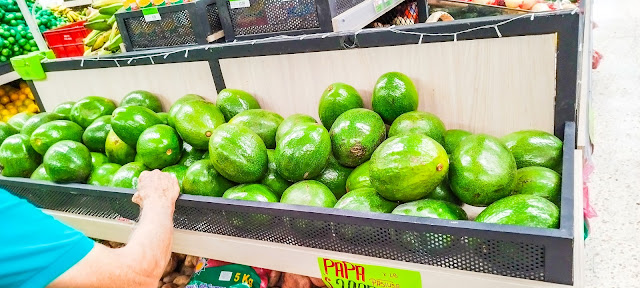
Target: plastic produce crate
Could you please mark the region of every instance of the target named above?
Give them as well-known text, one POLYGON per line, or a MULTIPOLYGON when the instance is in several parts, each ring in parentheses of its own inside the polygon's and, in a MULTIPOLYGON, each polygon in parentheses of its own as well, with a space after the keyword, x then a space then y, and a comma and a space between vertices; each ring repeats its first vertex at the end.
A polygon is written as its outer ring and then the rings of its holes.
POLYGON ((57 58, 61 58, 81 56, 85 53, 83 41, 86 36, 90 33, 90 29, 85 28, 83 24, 87 21, 80 21, 62 27, 44 32, 43 35, 48 45, 55 54, 57 58))
MULTIPOLYGON (((548 229, 415 217, 377 213, 368 213, 326 208, 234 200, 193 195, 180 195, 176 205, 174 224, 175 228, 265 241, 335 251, 387 259, 540 281, 569 284, 573 281, 572 267, 574 236, 574 192, 573 185, 575 137, 576 127, 574 122, 567 122, 560 138, 564 138, 561 201, 560 229, 548 229)), ((135 191, 131 189, 101 187, 79 184, 57 184, 29 179, 0 177, 0 187, 28 200, 32 203, 43 208, 84 215, 112 219, 124 218, 137 219, 139 207, 130 200, 135 191)))
POLYGON ((213 34, 222 32, 223 30, 215 0, 198 0, 200 1, 161 7, 157 7, 161 19, 156 21, 146 21, 141 11, 120 12, 115 14, 123 38, 123 42, 127 51, 132 51, 157 48, 191 45, 207 44, 209 42, 206 38, 213 34))

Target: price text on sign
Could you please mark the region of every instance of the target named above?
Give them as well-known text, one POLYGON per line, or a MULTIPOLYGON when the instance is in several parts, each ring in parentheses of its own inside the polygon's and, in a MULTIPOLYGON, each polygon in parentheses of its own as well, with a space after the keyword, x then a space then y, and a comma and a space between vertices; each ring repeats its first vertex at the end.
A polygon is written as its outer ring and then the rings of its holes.
POLYGON ((231 9, 244 8, 250 7, 250 1, 248 0, 229 0, 230 2, 230 7, 231 9))
POLYGON ((161 17, 156 7, 152 7, 150 8, 146 8, 142 9, 142 11, 144 18, 146 22, 158 21, 161 20, 161 17))
POLYGON ((421 287, 421 277, 419 272, 386 267, 353 263, 339 260, 324 258, 320 257, 318 260, 319 267, 324 283, 330 288, 412 288, 421 287))

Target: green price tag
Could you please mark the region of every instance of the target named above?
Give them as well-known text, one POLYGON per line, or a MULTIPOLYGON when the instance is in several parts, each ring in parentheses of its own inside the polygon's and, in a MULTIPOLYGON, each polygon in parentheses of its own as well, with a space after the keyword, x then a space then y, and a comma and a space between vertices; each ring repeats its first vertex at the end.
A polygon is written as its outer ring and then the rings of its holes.
POLYGON ((373 3, 375 12, 378 13, 382 12, 382 11, 391 6, 392 6, 394 1, 392 0, 374 0, 373 3))
POLYGON ((155 7, 151 7, 149 8, 145 8, 141 10, 143 14, 145 21, 149 22, 162 20, 161 19, 161 18, 157 8, 155 7))
POLYGON ((319 257, 318 260, 319 268, 324 282, 329 288, 411 288, 422 287, 420 272, 379 266, 352 263, 344 261, 319 257))

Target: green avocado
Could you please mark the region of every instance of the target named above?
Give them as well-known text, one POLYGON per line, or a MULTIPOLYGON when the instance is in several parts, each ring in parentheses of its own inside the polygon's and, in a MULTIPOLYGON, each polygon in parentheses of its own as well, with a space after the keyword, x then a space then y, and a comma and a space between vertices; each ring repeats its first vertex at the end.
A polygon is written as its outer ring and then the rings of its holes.
POLYGON ((98 118, 90 125, 86 128, 82 136, 83 143, 88 147, 91 151, 105 153, 105 145, 107 137, 112 128, 111 125, 111 115, 106 115, 98 118))
POLYGON ((353 170, 352 168, 345 167, 341 165, 332 155, 330 155, 326 166, 315 180, 325 185, 330 189, 337 199, 339 199, 347 193, 346 189, 346 185, 347 179, 353 170))
POLYGON ((102 164, 109 163, 109 161, 106 155, 101 153, 95 152, 91 152, 91 159, 92 167, 95 168, 101 166, 102 164))
POLYGON ((462 201, 452 192, 449 184, 448 177, 445 177, 441 183, 427 196, 427 199, 440 200, 449 202, 455 204, 459 206, 462 205, 462 201))
POLYGON ((44 155, 51 146, 56 143, 63 140, 70 140, 78 142, 82 142, 83 127, 73 122, 66 120, 56 120, 44 124, 40 126, 31 134, 30 141, 32 147, 40 154, 44 155))
POLYGON ((286 134, 292 129, 301 125, 306 124, 316 124, 317 122, 313 117, 303 114, 293 114, 282 121, 276 132, 276 143, 279 143, 281 138, 286 134))
POLYGON ((142 163, 138 162, 132 162, 123 166, 112 176, 112 180, 110 184, 111 187, 116 187, 125 188, 136 189, 138 184, 138 178, 142 172, 149 169, 142 163))
POLYGON ((162 120, 162 124, 169 125, 168 119, 169 115, 167 112, 160 112, 155 114, 162 120))
POLYGON ((347 192, 363 188, 372 188, 370 179, 369 174, 370 161, 367 161, 354 169, 351 173, 347 179, 346 184, 346 190, 347 192))
POLYGON ((538 166, 552 169, 559 173, 562 173, 562 149, 563 145, 562 141, 552 134, 543 131, 533 130, 524 130, 509 134, 503 137, 502 140, 514 157, 518 168, 522 168, 532 166, 538 166))
POLYGON ((399 206, 392 211, 392 214, 413 216, 433 218, 453 220, 468 220, 466 212, 458 206, 452 203, 446 201, 430 199, 424 199, 398 205, 399 206))
POLYGON ((370 179, 372 186, 380 195, 389 200, 407 202, 424 198, 436 188, 444 178, 449 169, 449 163, 446 152, 443 147, 430 137, 420 134, 406 134, 386 139, 374 153, 370 162, 370 179))
POLYGON ((249 183, 258 181, 263 178, 268 169, 268 158, 266 146, 260 137, 250 129, 244 126, 236 124, 223 124, 213 131, 209 145, 210 158, 213 165, 219 173, 229 180, 239 183, 249 183))
POLYGON ((63 116, 65 121, 66 120, 71 120, 70 117, 71 111, 73 106, 76 102, 71 101, 67 101, 60 104, 53 109, 52 113, 58 114, 63 116))
POLYGON ((241 90, 235 89, 224 89, 217 95, 216 105, 224 116, 225 121, 229 121, 238 114, 244 111, 252 109, 260 109, 261 107, 254 97, 249 93, 241 90))
POLYGON ((516 182, 512 192, 512 194, 526 194, 540 196, 552 202, 557 206, 560 207, 561 192, 561 176, 556 172, 548 168, 544 167, 532 166, 518 169, 516 173, 516 182))
POLYGON ((177 114, 178 111, 184 103, 195 100, 205 100, 203 97, 195 94, 188 94, 175 101, 169 110, 167 119, 168 125, 169 125, 175 128, 175 118, 177 114))
POLYGON ((126 107, 118 107, 113 113, 111 123, 112 129, 120 139, 132 147, 136 146, 139 136, 148 128, 158 124, 162 124, 162 120, 151 110, 147 108, 139 106, 130 106, 126 107))
POLYGON ((194 100, 196 101, 189 101, 182 104, 176 113, 174 125, 177 131, 184 141, 188 143, 195 148, 202 150, 206 149, 214 129, 225 123, 224 116, 214 104, 206 101, 194 100))
POLYGON ((128 93, 122 100, 120 103, 120 107, 135 106, 140 106, 145 107, 157 113, 162 111, 162 104, 158 97, 152 93, 147 91, 141 90, 137 90, 128 93))
POLYGON ((455 129, 450 129, 452 130, 447 130, 444 134, 444 147, 448 154, 452 154, 455 149, 459 144, 462 140, 468 136, 472 135, 472 133, 465 130, 455 129))
POLYGON ((17 131, 21 131, 24 125, 27 121, 29 119, 36 114, 29 112, 22 112, 13 116, 8 120, 7 124, 17 131))
POLYGON ((465 203, 474 206, 486 206, 510 194, 515 183, 516 167, 516 163, 513 157, 509 151, 501 141, 495 137, 484 134, 476 134, 467 137, 461 141, 456 150, 452 153, 450 161, 449 180, 451 189, 457 197, 465 203))
POLYGON ((98 118, 105 115, 111 115, 117 107, 112 100, 97 96, 90 96, 82 99, 76 102, 72 107, 69 116, 72 121, 78 123, 82 128, 86 128, 98 118))
POLYGON ((396 118, 405 113, 417 110, 419 101, 418 93, 413 83, 409 77, 399 72, 390 72, 383 75, 378 79, 373 91, 372 100, 372 109, 381 116, 385 123, 392 124, 396 118))
POLYGON ((137 143, 136 150, 143 164, 152 169, 161 169, 178 163, 181 157, 181 149, 182 145, 181 140, 176 131, 170 126, 162 124, 158 124, 146 129, 140 136, 137 143))
POLYGON ((113 177, 122 166, 118 164, 112 163, 105 163, 101 165, 94 168, 89 177, 87 181, 88 184, 98 186, 110 186, 113 177))
POLYGON ((306 180, 294 184, 285 190, 281 198, 280 202, 286 204, 301 205, 332 208, 336 204, 337 200, 331 190, 323 184, 314 180, 306 180))
POLYGON ((224 193, 222 197, 228 199, 232 199, 249 201, 266 202, 278 202, 279 197, 270 190, 267 186, 260 184, 241 184, 228 189, 224 193))
POLYGON ((324 168, 331 153, 331 140, 328 132, 322 125, 316 124, 305 124, 291 130, 285 134, 276 147, 275 152, 276 165, 279 173, 283 178, 293 182, 309 179, 313 179, 320 175, 321 172, 324 168))
POLYGON ((183 185, 182 184, 187 172, 188 168, 187 166, 179 164, 175 164, 177 165, 168 166, 160 171, 165 172, 174 175, 178 181, 181 191, 184 189, 182 189, 183 185))
POLYGON ((355 167, 369 160, 376 149, 386 139, 386 127, 382 119, 376 112, 362 108, 356 108, 345 112, 336 119, 331 127, 330 134, 333 154, 338 162, 342 165, 348 167, 355 167))
POLYGON ((124 165, 135 160, 136 153, 135 148, 127 144, 120 139, 113 130, 109 130, 105 144, 105 152, 110 162, 119 164, 124 165))
POLYGON ((68 140, 63 140, 54 144, 48 149, 43 158, 43 163, 46 171, 53 181, 59 183, 81 183, 85 182, 91 173, 93 167, 91 154, 88 148, 79 142, 68 140))
POLYGON ((327 130, 331 129, 334 122, 341 114, 349 110, 357 108, 364 108, 363 101, 357 90, 348 84, 338 82, 330 85, 327 88, 323 93, 319 103, 318 114, 321 121, 327 130))
POLYGON ((182 193, 196 195, 219 197, 223 195, 226 190, 234 186, 235 184, 221 175, 214 167, 210 160, 200 160, 192 164, 188 169, 182 183, 182 193))
POLYGON ((14 128, 3 122, 0 122, 0 146, 4 141, 4 140, 8 138, 9 136, 17 134, 20 131, 15 130, 14 128))
POLYGON ((548 200, 538 196, 532 195, 514 195, 499 200, 490 205, 486 208, 476 217, 475 221, 477 222, 534 227, 545 228, 558 228, 560 220, 560 212, 557 206, 548 200))
POLYGON ((275 158, 275 151, 271 149, 267 149, 268 161, 268 170, 264 177, 260 180, 260 184, 267 186, 272 192, 276 194, 279 198, 286 189, 293 184, 278 174, 277 169, 275 158))
POLYGON ((243 125, 258 134, 265 144, 268 149, 273 149, 276 145, 276 132, 279 126, 284 119, 279 114, 269 111, 261 109, 251 109, 239 113, 231 119, 230 119, 228 123, 233 124, 238 124, 243 125))
POLYGON ((399 205, 395 202, 389 201, 383 198, 372 188, 362 188, 351 191, 338 200, 334 207, 334 208, 341 209, 366 212, 387 213, 391 212, 399 205))
POLYGON ((53 113, 43 112, 33 116, 26 121, 23 126, 20 132, 25 135, 29 136, 40 126, 46 123, 57 120, 63 120, 65 116, 53 113))
POLYGON ((15 134, 8 137, 0 146, 0 165, 2 168, 2 175, 8 177, 21 177, 25 178, 30 176, 35 169, 41 164, 42 157, 32 147, 29 142, 29 137, 22 134, 15 134))
POLYGON ((49 181, 53 181, 50 176, 46 173, 46 169, 44 168, 44 164, 42 164, 31 174, 30 179, 35 180, 49 181))
POLYGON ((444 134, 446 130, 444 123, 435 115, 427 112, 417 111, 405 113, 396 118, 389 130, 388 136, 390 137, 402 135, 402 134, 417 133, 429 136, 440 144, 444 146, 445 144, 444 134))
POLYGON ((189 167, 195 162, 199 160, 205 159, 209 159, 208 154, 206 158, 205 155, 208 151, 198 150, 193 148, 192 146, 185 142, 183 142, 182 147, 181 158, 178 163, 187 167, 189 167))

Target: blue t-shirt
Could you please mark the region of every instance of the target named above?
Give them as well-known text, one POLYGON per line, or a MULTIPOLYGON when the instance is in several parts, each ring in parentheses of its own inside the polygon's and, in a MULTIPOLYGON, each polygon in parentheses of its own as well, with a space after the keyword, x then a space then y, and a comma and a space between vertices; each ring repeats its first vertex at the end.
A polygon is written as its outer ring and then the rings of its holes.
POLYGON ((5 190, 0 189, 0 217, 2 232, 0 232, 0 288, 11 287, 44 287, 84 258, 94 246, 94 242, 82 233, 60 222, 29 203, 11 194, 5 190))

